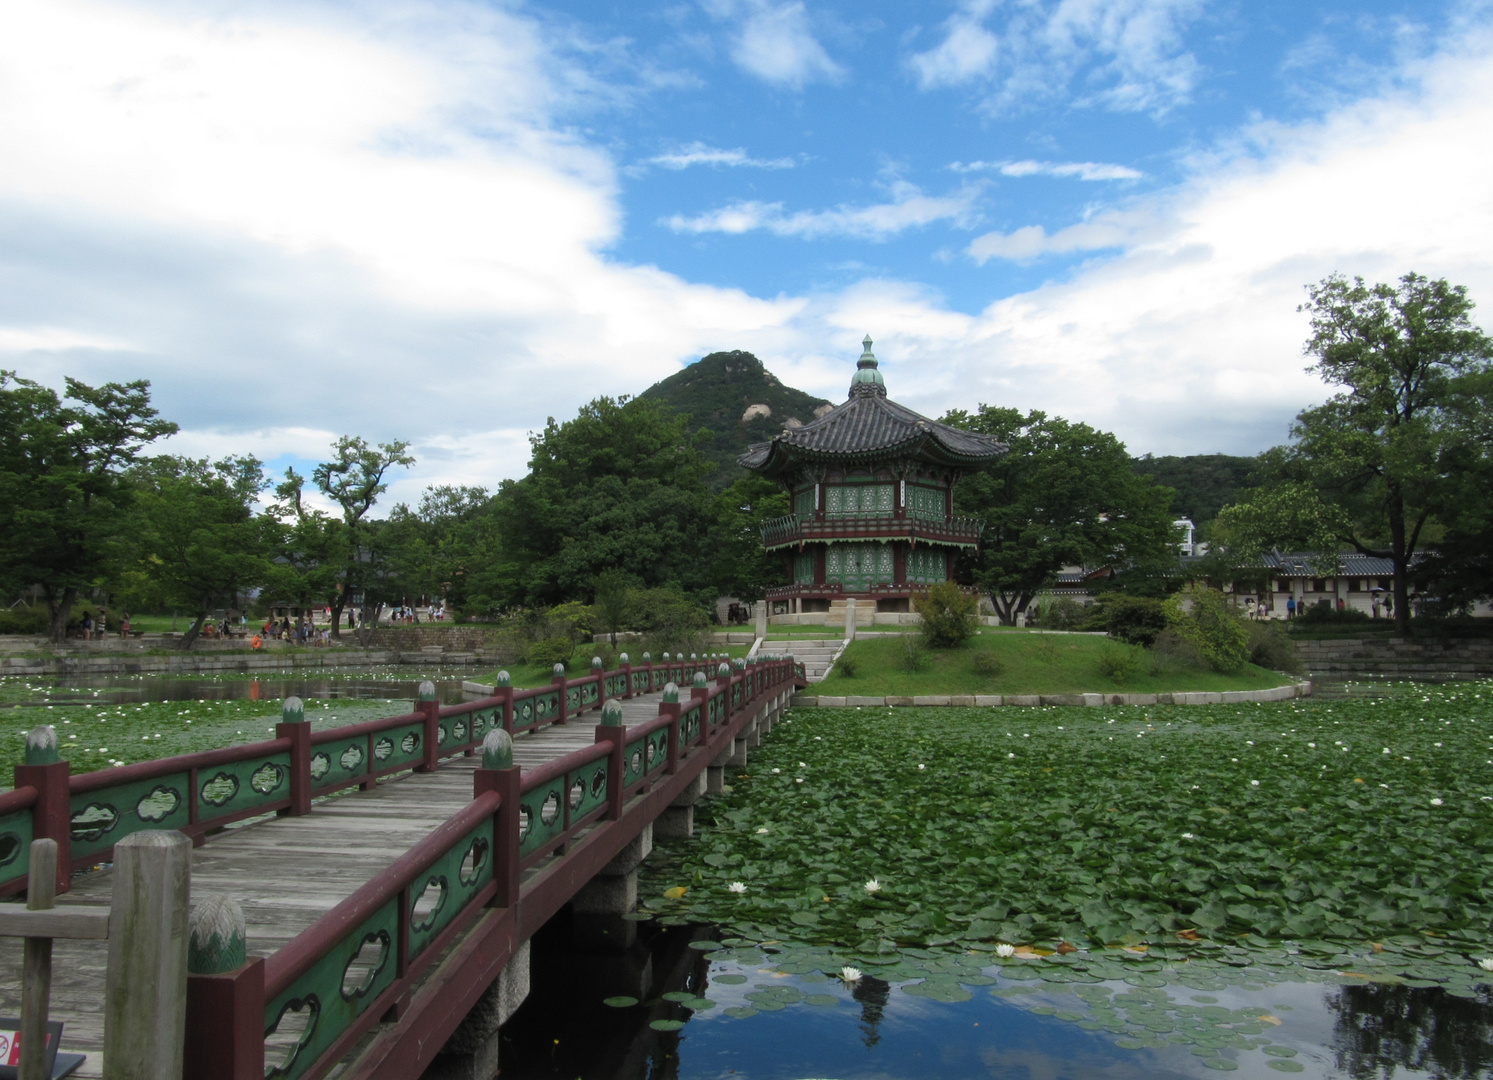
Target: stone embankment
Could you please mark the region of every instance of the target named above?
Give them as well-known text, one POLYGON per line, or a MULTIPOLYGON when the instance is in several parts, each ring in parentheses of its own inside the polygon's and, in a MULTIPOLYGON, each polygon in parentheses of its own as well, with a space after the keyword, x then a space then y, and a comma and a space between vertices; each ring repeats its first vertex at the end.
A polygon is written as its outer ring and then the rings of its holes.
POLYGON ((345 646, 292 646, 282 642, 266 642, 259 652, 248 649, 243 641, 200 641, 188 652, 177 651, 169 641, 141 639, 76 642, 57 649, 42 639, 0 638, 0 675, 116 675, 151 674, 174 675, 207 674, 264 674, 335 668, 365 668, 391 666, 488 666, 493 661, 479 652, 452 652, 439 645, 413 649, 345 646))
POLYGON ((1104 694, 1100 693, 1083 693, 1048 695, 943 695, 875 697, 869 696, 822 696, 798 695, 791 701, 794 706, 817 707, 868 707, 951 706, 974 707, 1029 706, 1183 705, 1222 704, 1281 701, 1311 695, 1311 682, 1300 682, 1262 690, 1253 691, 1104 694))
POLYGON ((1436 681, 1455 681, 1493 676, 1493 639, 1447 639, 1376 637, 1311 640, 1297 641, 1297 648, 1311 676, 1319 680, 1339 681, 1365 679, 1436 681))

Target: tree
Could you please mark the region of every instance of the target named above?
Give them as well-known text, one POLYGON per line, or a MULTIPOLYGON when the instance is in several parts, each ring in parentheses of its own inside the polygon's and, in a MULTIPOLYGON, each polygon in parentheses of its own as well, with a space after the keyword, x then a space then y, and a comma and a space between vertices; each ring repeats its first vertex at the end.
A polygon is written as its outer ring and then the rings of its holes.
POLYGON ((48 606, 52 641, 64 640, 69 616, 79 596, 102 584, 112 559, 129 495, 123 476, 146 445, 177 430, 177 425, 160 419, 149 403, 149 383, 143 380, 92 387, 68 377, 65 396, 11 372, 0 371, 0 566, 7 592, 39 585, 48 606))
POLYGON ((138 464, 129 475, 135 493, 127 521, 130 562, 124 578, 133 592, 143 599, 186 609, 194 618, 179 647, 189 650, 215 606, 232 606, 240 595, 268 580, 274 520, 257 513, 256 498, 266 485, 260 462, 252 457, 224 459, 215 463, 164 455, 138 464))
POLYGON ((616 568, 643 587, 674 586, 690 593, 710 592, 711 495, 705 483, 714 467, 699 451, 684 419, 651 400, 602 397, 582 407, 576 419, 560 424, 550 417, 544 432, 531 436, 532 455, 529 475, 501 486, 498 515, 506 581, 497 586, 505 605, 542 605, 591 598, 598 574, 616 568))
POLYGON ((331 636, 340 638, 342 612, 355 595, 361 597, 360 626, 374 621, 385 600, 387 546, 380 544, 373 524, 366 516, 389 485, 384 477, 393 466, 412 466, 416 458, 406 453, 409 444, 405 440, 371 446, 360 437, 343 436, 334 444, 334 459, 316 466, 311 477, 317 488, 341 508, 340 519, 305 509, 302 498, 304 478, 288 468, 285 481, 275 489, 288 516, 292 516, 326 561, 316 569, 335 573, 339 586, 328 598, 333 614, 331 636))
POLYGON ((632 611, 634 591, 626 575, 617 569, 609 569, 601 573, 596 579, 594 608, 598 622, 608 633, 611 646, 615 649, 617 642, 617 631, 623 627, 632 611))
POLYGON ((1023 417, 1017 410, 983 405, 973 415, 957 410, 944 417, 945 423, 996 436, 1010 445, 1010 452, 963 480, 955 490, 955 510, 985 519, 980 551, 967 565, 974 580, 988 590, 1001 622, 1011 626, 1042 589, 1049 587, 1060 569, 1070 565, 1119 568, 1142 559, 1175 558, 1173 528, 1168 510, 1171 491, 1136 473, 1123 444, 1113 435, 1035 411, 1023 417))
POLYGON ((765 552, 762 545, 761 525, 768 520, 788 515, 791 511, 789 495, 782 485, 757 475, 749 475, 736 481, 714 500, 714 538, 711 545, 713 562, 711 578, 719 593, 755 601, 765 597, 766 589, 780 581, 783 573, 781 552, 765 552))
POLYGON ((387 584, 403 603, 421 596, 439 596, 458 610, 468 605, 476 572, 495 555, 495 524, 488 510, 492 500, 485 488, 443 485, 426 488, 414 510, 402 503, 394 507, 387 521, 377 529, 380 544, 386 553, 389 576, 387 584))
POLYGON ((1273 481, 1242 504, 1220 516, 1235 543, 1260 548, 1295 539, 1309 540, 1333 558, 1341 547, 1391 560, 1394 570, 1393 614, 1397 634, 1409 633, 1409 582, 1417 552, 1441 517, 1455 516, 1466 476, 1458 466, 1487 454, 1476 433, 1489 405, 1488 374, 1493 341, 1470 321, 1473 305, 1464 288, 1410 273, 1393 286, 1334 275, 1307 289, 1312 332, 1303 351, 1317 359, 1308 369, 1341 389, 1320 406, 1303 410, 1292 425, 1292 443, 1271 453, 1273 481))

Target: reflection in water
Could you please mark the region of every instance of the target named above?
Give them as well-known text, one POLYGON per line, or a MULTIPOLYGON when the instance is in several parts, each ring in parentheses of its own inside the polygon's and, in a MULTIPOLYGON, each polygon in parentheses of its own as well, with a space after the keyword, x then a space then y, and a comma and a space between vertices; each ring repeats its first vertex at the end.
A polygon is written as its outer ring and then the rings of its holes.
POLYGON ((293 695, 308 700, 333 699, 415 699, 420 681, 428 678, 435 682, 438 700, 447 705, 464 701, 460 683, 470 674, 446 672, 432 675, 416 670, 396 675, 388 671, 343 673, 320 676, 217 678, 180 678, 149 676, 132 679, 118 676, 62 677, 37 690, 35 680, 27 680, 38 701, 11 703, 17 705, 76 702, 116 704, 167 701, 228 700, 274 701, 293 695))
POLYGON ((1337 1015, 1332 1038, 1337 1067, 1354 1080, 1393 1076, 1397 1068, 1423 1072, 1440 1080, 1476 1080, 1493 1074, 1493 996, 1485 986, 1476 1001, 1449 995, 1439 988, 1386 985, 1347 986, 1327 1004, 1337 1015))
POLYGON ((852 998, 861 1004, 861 1015, 860 1020, 863 1042, 868 1049, 875 1047, 880 1040, 880 1025, 889 1000, 890 984, 884 981, 868 975, 861 978, 852 990, 852 998))

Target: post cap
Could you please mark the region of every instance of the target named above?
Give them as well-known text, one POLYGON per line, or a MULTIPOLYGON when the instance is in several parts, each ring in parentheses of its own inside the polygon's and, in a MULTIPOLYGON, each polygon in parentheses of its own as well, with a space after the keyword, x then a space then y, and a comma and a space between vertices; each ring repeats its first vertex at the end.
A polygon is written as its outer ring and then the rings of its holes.
POLYGON ((289 723, 296 723, 305 722, 304 705, 301 698, 293 695, 284 699, 282 703, 282 722, 289 723))
POLYGON ((565 664, 556 662, 553 666, 553 676, 558 677, 564 677, 566 673, 565 664))
POLYGON ((716 673, 718 677, 729 677, 731 674, 731 668, 729 664, 725 662, 719 664, 716 673))
POLYGON ((24 762, 28 765, 47 765, 59 763, 58 740, 55 729, 49 725, 40 725, 27 732, 24 756, 24 762))
POLYGON ((664 663, 668 663, 670 660, 670 653, 666 651, 662 654, 662 659, 664 663))
POLYGON ((602 670, 603 666, 602 659, 598 656, 593 656, 591 663, 591 668, 594 670, 602 670))
POLYGON ((503 728, 496 728, 489 731, 484 737, 482 744, 482 768, 487 769, 506 769, 513 765, 513 743, 511 735, 503 728))
POLYGON ((642 654, 642 659, 644 663, 651 663, 652 661, 650 652, 646 651, 642 654))
POLYGON ((624 652, 619 655, 619 666, 626 666, 630 664, 629 654, 624 652))
POLYGON ((620 701, 616 697, 606 701, 601 711, 600 726, 615 727, 624 726, 623 711, 620 701))
POLYGON ((695 673, 692 685, 696 688, 704 688, 708 685, 704 671, 700 671, 695 673))
POLYGON ((690 655, 690 662, 697 662, 698 658, 697 654, 692 652, 690 655))
POLYGON ((187 958, 189 972, 193 974, 221 974, 235 971, 246 963, 246 921, 241 906, 231 898, 221 895, 208 895, 194 906, 189 917, 189 936, 187 958))
POLYGON ((435 684, 429 680, 424 680, 419 684, 418 691, 418 700, 423 701, 436 701, 436 691, 435 684))
POLYGON ((662 702, 673 704, 679 702, 679 688, 676 683, 670 681, 665 686, 662 693, 662 702))
POLYGON ((511 675, 507 670, 501 670, 496 677, 496 687, 511 687, 511 675))

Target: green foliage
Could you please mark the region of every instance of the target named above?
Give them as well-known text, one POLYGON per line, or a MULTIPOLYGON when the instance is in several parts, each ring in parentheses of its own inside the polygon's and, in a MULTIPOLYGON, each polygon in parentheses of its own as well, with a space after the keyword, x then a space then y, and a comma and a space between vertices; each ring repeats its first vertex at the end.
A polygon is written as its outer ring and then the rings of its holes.
POLYGON ((1130 679, 1142 669, 1145 656, 1144 652, 1136 647, 1125 645, 1110 645, 1099 653, 1098 668, 1101 675, 1122 686, 1128 683, 1130 679))
MULTIPOLYGON (((895 649, 901 668, 910 673, 916 674, 922 672, 928 665, 929 658, 921 635, 899 635, 895 649)), ((852 658, 853 664, 856 658, 852 658)))
POLYGON ((0 610, 0 634, 34 635, 47 634, 51 621, 46 611, 38 607, 19 607, 0 610))
POLYGON ((1253 621, 1248 623, 1248 648, 1250 662, 1261 667, 1296 675, 1305 674, 1305 665, 1292 641, 1281 623, 1272 620, 1267 622, 1253 621))
POLYGON ((953 581, 943 581, 913 595, 913 607, 921 620, 920 627, 921 635, 929 646, 935 648, 948 648, 961 646, 978 628, 978 598, 966 592, 953 581))
POLYGON ((1001 675, 1006 668, 1000 657, 994 653, 985 651, 978 651, 971 660, 971 669, 976 675, 987 678, 991 678, 1001 675))
POLYGON ((1238 671, 1248 660, 1248 630, 1245 622, 1234 610, 1220 591, 1200 586, 1193 586, 1165 601, 1165 612, 1169 628, 1194 647, 1206 663, 1215 670, 1226 673, 1238 671))
POLYGON ((597 624, 609 635, 610 644, 616 646, 616 633, 624 626, 634 605, 633 590, 627 576, 615 568, 601 572, 596 579, 594 613, 597 624))
POLYGON ((721 594, 752 600, 763 598, 768 587, 781 583, 782 575, 781 553, 770 554, 763 549, 760 527, 766 521, 787 515, 791 509, 788 493, 777 482, 752 474, 736 481, 716 498, 714 508, 711 581, 721 594))
POLYGON ((845 678, 855 678, 860 670, 859 661, 853 656, 842 656, 834 665, 836 673, 845 678))
POLYGON ((1372 621, 1371 616, 1359 609, 1349 607, 1339 611, 1332 602, 1304 604, 1299 608, 1292 625, 1300 624, 1307 627, 1335 625, 1358 626, 1372 621))
POLYGON ((74 602, 104 582, 116 564, 130 492, 124 475, 148 443, 178 430, 175 424, 160 419, 150 403, 149 383, 143 380, 92 387, 68 377, 65 398, 49 388, 0 369, 0 587, 9 597, 35 585, 41 588, 48 608, 50 636, 61 642, 74 602))
POLYGON ((1149 672, 1153 677, 1173 679, 1181 673, 1207 670, 1207 666, 1197 648, 1173 629, 1168 629, 1159 634, 1149 650, 1149 672))
POLYGON ((564 664, 569 668, 576 650, 576 642, 567 636, 547 638, 531 645, 528 650, 528 659, 531 664, 550 666, 557 663, 564 664))
POLYGON ((975 581, 987 589, 1001 621, 1010 626, 1064 566, 1116 567, 1142 560, 1175 561, 1169 489, 1156 487, 1148 477, 1137 474, 1123 444, 1113 435, 1035 411, 1024 416, 1016 410, 983 405, 973 414, 955 410, 943 418, 946 423, 998 437, 1010 445, 1010 452, 962 481, 955 491, 955 511, 985 519, 980 555, 968 565, 975 581))
POLYGON ((1038 608, 1033 624, 1052 630, 1076 630, 1088 619, 1088 613, 1083 605, 1068 597, 1043 599, 1038 608))
POLYGON ((1493 803, 1484 801, 1486 728, 1493 722, 1493 683, 1447 687, 1411 686, 1389 696, 1315 704, 1106 708, 885 710, 869 724, 863 711, 795 709, 763 742, 748 773, 734 774, 729 795, 699 805, 696 840, 663 842, 640 870, 640 902, 653 913, 724 925, 743 938, 835 947, 848 962, 898 959, 898 947, 968 949, 992 942, 1088 944, 1090 951, 1067 957, 1101 979, 1135 978, 1131 958, 1096 946, 1147 943, 1159 966, 1217 955, 1220 942, 1243 964, 1253 951, 1290 938, 1306 955, 1331 957, 1351 948, 1368 958, 1331 968, 1403 976, 1424 959, 1376 953, 1369 941, 1445 949, 1464 986, 1477 972, 1466 956, 1484 956, 1493 907, 1479 868, 1493 863, 1493 803), (1052 857, 1034 858, 1033 837, 1040 837, 1052 857), (682 900, 665 899, 665 888, 688 886, 682 900), (1214 942, 1178 940, 1184 928, 1214 942), (743 895, 727 891, 731 880, 747 884, 743 895))
POLYGON ((1096 619, 1111 637, 1128 644, 1150 647, 1168 624, 1166 612, 1162 601, 1153 598, 1113 594, 1100 597, 1096 619))
POLYGON ((1237 501, 1241 493, 1251 484, 1257 464, 1256 458, 1216 454, 1154 457, 1148 453, 1132 462, 1135 472, 1148 477, 1158 486, 1174 490, 1170 512, 1176 518, 1187 517, 1200 526, 1216 517, 1221 508, 1237 501))
MULTIPOLYGON (((713 352, 647 389, 638 398, 687 417, 688 431, 705 433, 697 445, 706 458, 718 466, 717 482, 730 485, 747 476, 735 460, 750 444, 768 440, 780 432, 789 417, 806 423, 813 419, 815 410, 831 403, 782 384, 750 351, 713 352), (771 415, 742 419, 749 405, 768 405, 771 415)), ((742 596, 755 596, 759 594, 726 590, 742 596)))

